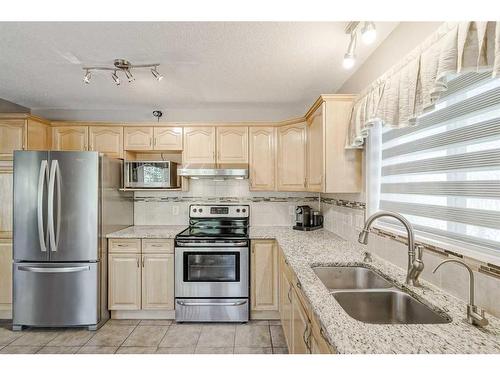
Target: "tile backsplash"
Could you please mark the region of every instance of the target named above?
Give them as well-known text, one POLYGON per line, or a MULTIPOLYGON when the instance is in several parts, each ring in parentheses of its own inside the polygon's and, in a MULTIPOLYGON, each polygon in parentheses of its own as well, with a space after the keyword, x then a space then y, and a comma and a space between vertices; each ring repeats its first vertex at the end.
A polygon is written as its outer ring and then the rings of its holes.
POLYGON ((316 209, 318 208, 318 195, 309 193, 277 192, 250 192, 247 180, 230 180, 224 181, 202 180, 191 180, 189 192, 135 192, 134 197, 134 225, 187 225, 189 205, 200 203, 238 203, 250 205, 250 225, 255 226, 292 226, 295 218, 295 205, 307 204, 316 209))

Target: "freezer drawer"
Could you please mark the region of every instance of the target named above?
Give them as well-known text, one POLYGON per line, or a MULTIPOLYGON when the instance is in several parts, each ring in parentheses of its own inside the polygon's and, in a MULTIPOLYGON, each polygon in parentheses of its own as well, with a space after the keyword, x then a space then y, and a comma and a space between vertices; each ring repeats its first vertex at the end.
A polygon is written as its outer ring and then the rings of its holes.
POLYGON ((13 268, 13 325, 18 326, 36 326, 51 327, 74 326, 86 326, 97 325, 99 318, 99 272, 100 262, 94 263, 14 263, 13 268))
POLYGON ((195 299, 177 298, 175 305, 175 319, 179 322, 247 322, 249 319, 249 309, 248 298, 209 299, 195 299))

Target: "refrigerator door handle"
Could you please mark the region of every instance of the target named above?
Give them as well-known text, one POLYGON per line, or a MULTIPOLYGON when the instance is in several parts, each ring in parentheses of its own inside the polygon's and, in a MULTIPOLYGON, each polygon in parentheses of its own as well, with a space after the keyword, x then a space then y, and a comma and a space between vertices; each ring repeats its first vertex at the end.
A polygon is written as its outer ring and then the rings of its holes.
POLYGON ((42 252, 46 252, 47 248, 46 244, 45 237, 43 218, 43 205, 44 183, 46 182, 48 175, 48 164, 47 160, 42 160, 40 166, 38 185, 37 196, 37 212, 38 232, 40 247, 42 252))
POLYGON ((60 226, 61 206, 61 181, 60 176, 59 165, 57 160, 52 160, 51 165, 49 182, 48 205, 48 214, 49 236, 50 245, 53 252, 57 251, 58 244, 59 240, 60 226), (56 184, 57 179, 57 229, 55 229, 54 218, 54 199, 56 184))
POLYGON ((86 271, 90 270, 90 266, 86 266, 64 267, 50 267, 52 268, 46 267, 24 266, 18 266, 19 271, 24 271, 38 273, 64 273, 77 272, 86 271))

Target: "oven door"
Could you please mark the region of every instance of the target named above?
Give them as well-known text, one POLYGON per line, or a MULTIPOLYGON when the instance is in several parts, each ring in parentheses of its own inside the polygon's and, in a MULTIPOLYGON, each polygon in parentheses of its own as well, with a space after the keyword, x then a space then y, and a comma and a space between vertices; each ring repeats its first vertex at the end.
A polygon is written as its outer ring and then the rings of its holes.
POLYGON ((249 274, 248 247, 177 247, 175 250, 175 296, 182 298, 209 298, 248 297, 249 274))

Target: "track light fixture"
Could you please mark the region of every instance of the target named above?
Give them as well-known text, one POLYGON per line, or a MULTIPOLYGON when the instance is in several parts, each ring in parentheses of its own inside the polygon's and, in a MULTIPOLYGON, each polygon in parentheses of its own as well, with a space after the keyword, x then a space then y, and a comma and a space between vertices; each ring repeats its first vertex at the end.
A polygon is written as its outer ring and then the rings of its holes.
POLYGON ((159 81, 161 81, 163 78, 163 76, 158 72, 157 67, 158 66, 156 66, 151 69, 151 71, 152 75, 159 81))
POLYGON ((343 67, 346 69, 351 69, 355 64, 355 59, 356 37, 356 33, 351 33, 351 37, 347 51, 344 56, 343 63, 343 67))
POLYGON ((83 80, 85 84, 89 84, 91 79, 91 72, 88 70, 86 70, 86 72, 84 76, 83 80))
MULTIPOLYGON (((343 67, 346 69, 351 69, 355 65, 356 59, 356 55, 357 33, 361 23, 359 22, 349 22, 344 30, 346 34, 350 35, 350 41, 342 63, 343 67)), ((364 44, 370 44, 374 42, 376 38, 376 28, 373 22, 364 21, 360 31, 361 33, 361 38, 364 44)))
POLYGON ((120 85, 120 81, 118 76, 117 75, 115 70, 111 75, 113 79, 116 84, 116 85, 120 85))
POLYGON ((376 38, 376 31, 375 24, 372 22, 364 22, 364 24, 362 28, 361 29, 361 38, 363 42, 363 43, 368 45, 374 42, 376 38))
POLYGON ((112 71, 111 76, 116 84, 116 85, 120 85, 120 80, 117 72, 124 72, 129 82, 135 81, 135 78, 132 73, 132 69, 141 68, 150 68, 153 75, 158 81, 162 81, 163 77, 158 71, 159 63, 145 64, 135 65, 124 59, 115 59, 114 62, 113 67, 101 66, 90 66, 81 68, 85 71, 83 80, 86 84, 90 84, 91 74, 92 70, 105 70, 112 71))

